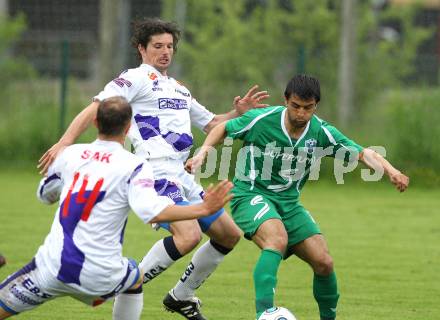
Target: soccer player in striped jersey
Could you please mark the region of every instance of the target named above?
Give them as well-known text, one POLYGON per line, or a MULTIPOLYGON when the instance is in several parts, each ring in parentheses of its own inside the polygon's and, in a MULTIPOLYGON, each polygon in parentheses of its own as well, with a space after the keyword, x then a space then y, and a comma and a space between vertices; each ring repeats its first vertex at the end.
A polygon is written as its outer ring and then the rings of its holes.
POLYGON ((322 157, 327 156, 353 161, 359 160, 376 171, 385 172, 398 190, 402 192, 408 187, 409 179, 380 155, 371 149, 362 147, 342 134, 338 129, 314 115, 320 98, 320 87, 318 79, 305 75, 299 75, 291 79, 285 90, 285 105, 251 110, 242 116, 218 125, 209 133, 199 153, 187 162, 187 168, 193 171, 201 166, 210 148, 219 143, 226 137, 243 140, 243 146, 236 172, 233 191, 234 197, 231 203, 233 219, 242 230, 246 238, 253 241, 262 251, 254 270, 254 282, 256 294, 256 315, 257 319, 265 309, 273 307, 274 294, 277 281, 277 271, 281 260, 295 254, 310 265, 314 273, 313 284, 313 293, 319 307, 321 320, 335 320, 337 303, 339 296, 332 258, 329 253, 326 242, 316 222, 299 201, 300 192, 307 181, 314 164, 319 164, 322 157))
POLYGON ((142 292, 142 283, 143 275, 135 262, 122 256, 122 245, 124 232, 130 208, 145 223, 194 219, 207 216, 219 210, 232 197, 226 193, 233 187, 230 182, 224 181, 213 188, 208 189, 202 203, 186 206, 177 206, 168 196, 159 196, 154 187, 153 171, 148 162, 123 149, 125 136, 131 124, 132 110, 126 99, 122 97, 112 97, 101 101, 97 111, 96 123, 99 132, 97 140, 89 144, 76 144, 65 148, 49 168, 48 175, 40 182, 37 193, 38 198, 44 203, 51 204, 60 200, 51 229, 44 242, 30 263, 0 283, 0 319, 5 319, 11 316, 34 308, 41 304, 61 296, 69 296, 94 307, 117 294, 120 298, 117 302, 128 306, 130 310, 122 315, 114 314, 114 320, 138 320, 141 314, 143 297, 142 292))

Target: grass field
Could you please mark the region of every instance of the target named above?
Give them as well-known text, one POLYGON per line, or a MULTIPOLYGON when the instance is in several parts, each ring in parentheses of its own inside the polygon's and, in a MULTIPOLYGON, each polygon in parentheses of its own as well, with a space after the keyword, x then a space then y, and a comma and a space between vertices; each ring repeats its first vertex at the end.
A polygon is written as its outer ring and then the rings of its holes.
MULTIPOLYGON (((311 182, 304 190, 303 203, 312 213, 326 236, 335 264, 341 294, 338 320, 402 320, 429 320, 440 319, 440 190, 411 189, 401 195, 388 184, 380 183, 337 185, 329 182, 311 182)), ((0 251, 8 258, 8 264, 0 270, 0 281, 30 260, 50 228, 56 206, 49 207, 39 203, 34 195, 39 178, 36 173, 1 169, 0 174, 1 193, 0 200, 0 251)), ((220 320, 253 319, 254 313, 252 275, 253 265, 259 253, 252 243, 243 239, 219 268, 198 291, 198 295, 204 302, 204 312, 209 319, 220 320)), ((279 274, 276 303, 292 310, 300 320, 318 319, 317 308, 312 296, 311 287, 312 274, 309 268, 296 257, 282 263, 279 274)), ((22 314, 18 319, 40 320, 45 319, 111 319, 111 302, 94 309, 86 306, 70 298, 62 298, 46 304, 31 312, 22 314)), ((164 312, 161 305, 162 298, 175 283, 188 263, 190 257, 185 257, 158 278, 144 287, 145 293, 143 319, 183 319, 176 315, 164 312)), ((165 232, 154 232, 149 226, 145 226, 133 215, 129 221, 126 232, 124 254, 139 260, 155 240, 165 236, 165 232)))

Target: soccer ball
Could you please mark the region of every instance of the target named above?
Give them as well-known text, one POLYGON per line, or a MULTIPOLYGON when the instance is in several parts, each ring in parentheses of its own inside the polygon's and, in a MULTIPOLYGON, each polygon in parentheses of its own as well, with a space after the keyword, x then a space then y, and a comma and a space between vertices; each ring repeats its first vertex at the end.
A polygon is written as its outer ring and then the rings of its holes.
POLYGON ((287 309, 283 307, 274 307, 264 311, 262 315, 260 316, 258 320, 297 320, 295 316, 287 309))

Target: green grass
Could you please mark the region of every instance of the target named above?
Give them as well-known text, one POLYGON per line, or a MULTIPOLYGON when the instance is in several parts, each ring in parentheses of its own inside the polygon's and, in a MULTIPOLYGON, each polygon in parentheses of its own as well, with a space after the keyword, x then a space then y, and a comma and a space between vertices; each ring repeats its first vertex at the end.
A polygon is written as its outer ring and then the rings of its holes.
MULTIPOLYGON (((334 260, 340 288, 339 320, 396 319, 417 320, 440 319, 440 272, 440 217, 438 209, 440 205, 439 190, 411 189, 401 195, 389 185, 384 183, 354 183, 339 185, 324 181, 310 183, 304 190, 303 203, 311 212, 320 225, 328 242, 334 260)), ((39 203, 34 195, 39 178, 35 172, 1 169, 0 174, 2 192, 0 199, 0 251, 8 258, 8 264, 0 270, 0 281, 29 261, 49 230, 55 209, 39 203)), ((219 268, 197 292, 204 303, 204 312, 209 319, 254 319, 252 272, 254 263, 260 253, 250 241, 242 240, 219 268)), ((279 274, 276 303, 293 310, 299 320, 318 319, 317 308, 312 296, 311 286, 312 274, 308 266, 296 258, 292 258, 282 263, 279 274)), ((110 319, 112 303, 108 303, 93 309, 70 298, 61 298, 48 303, 30 312, 22 314, 18 319, 86 319, 110 319)), ((174 314, 164 313, 161 304, 162 298, 178 279, 189 261, 189 257, 185 257, 158 278, 144 287, 145 294, 143 315, 142 319, 183 319, 174 314)), ((139 260, 152 244, 167 233, 154 231, 141 223, 133 214, 127 227, 124 254, 139 260)))

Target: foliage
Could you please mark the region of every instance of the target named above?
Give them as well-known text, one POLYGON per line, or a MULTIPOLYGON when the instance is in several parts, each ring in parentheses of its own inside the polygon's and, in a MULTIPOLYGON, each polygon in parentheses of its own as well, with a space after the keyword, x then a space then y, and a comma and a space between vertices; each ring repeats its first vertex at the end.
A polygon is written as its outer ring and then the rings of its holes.
POLYGON ((0 93, 3 93, 14 80, 32 77, 35 76, 35 72, 29 63, 19 57, 11 55, 10 51, 15 42, 20 36, 25 29, 26 23, 24 16, 20 15, 14 18, 7 18, 6 16, 0 15, 0 73, 2 76, 2 88, 0 88, 0 93))
MULTIPOLYGON (((26 22, 23 15, 18 15, 14 18, 9 18, 0 15, 0 73, 2 77, 2 84, 0 91, 2 98, 0 124, 0 147, 2 151, 0 162, 6 162, 12 160, 25 162, 30 160, 35 161, 55 142, 59 134, 58 97, 58 82, 39 77, 33 67, 23 58, 12 54, 12 48, 26 27, 26 22)), ((71 81, 68 105, 76 107, 69 109, 68 119, 72 119, 77 114, 90 98, 84 96, 88 91, 78 87, 75 82, 71 81)), ((87 135, 88 141, 91 135, 87 135)))
MULTIPOLYGON (((187 17, 185 27, 185 39, 182 43, 178 56, 184 67, 184 73, 195 96, 203 103, 218 112, 228 110, 231 97, 243 93, 252 83, 258 83, 263 88, 268 88, 272 94, 271 103, 282 104, 281 96, 286 82, 293 74, 299 71, 298 53, 301 47, 306 52, 305 65, 306 72, 317 76, 321 82, 323 100, 320 104, 319 115, 338 125, 334 118, 338 97, 338 71, 341 1, 261 1, 227 0, 220 2, 205 0, 194 1, 188 0, 187 17)), ((405 122, 396 118, 400 111, 407 116, 407 121, 422 121, 426 115, 420 113, 414 117, 405 109, 405 105, 389 99, 382 94, 385 89, 399 87, 416 71, 414 61, 419 45, 432 34, 433 30, 415 25, 415 17, 419 8, 415 6, 389 6, 382 10, 375 10, 372 1, 361 1, 357 8, 357 48, 356 91, 357 115, 351 128, 344 130, 346 134, 364 145, 401 145, 404 134, 390 135, 388 130, 395 128, 410 128, 405 122), (373 128, 367 123, 380 124, 374 117, 380 117, 376 106, 382 109, 393 109, 394 113, 383 114, 383 118, 395 123, 373 128), (385 36, 383 31, 385 26, 391 26, 399 31, 394 38, 385 36), (364 133, 358 131, 363 123, 364 133)), ((402 163, 402 159, 408 159, 413 172, 419 164, 417 156, 409 157, 400 150, 388 154, 397 156, 390 158, 405 169, 409 163, 402 163)), ((432 146, 424 150, 437 153, 426 158, 428 166, 435 162, 440 154, 440 150, 432 150, 432 146)), ((436 103, 434 99, 429 105, 430 110, 434 111, 436 103)), ((416 169, 432 176, 428 169, 416 169)), ((423 141, 430 141, 428 136, 423 141)), ((427 93, 421 91, 420 96, 427 93)))
POLYGON ((246 1, 236 1, 228 0, 223 2, 201 1, 188 1, 188 14, 185 31, 186 41, 180 46, 185 76, 191 80, 191 86, 199 99, 213 105, 228 103, 234 95, 243 94, 249 86, 257 82, 261 87, 270 89, 273 96, 272 103, 277 104, 282 103, 282 93, 288 79, 295 73, 297 53, 303 46, 307 52, 317 52, 319 47, 324 48, 329 45, 337 31, 336 15, 321 8, 324 1, 317 1, 317 5, 300 2, 294 11, 279 6, 272 1, 263 6, 249 6, 246 1), (305 32, 302 27, 306 19, 310 21, 311 28, 305 32), (318 33, 327 23, 329 31, 325 33, 318 33), (309 11, 307 19, 303 14, 305 10, 309 11))
POLYGON ((438 102, 440 98, 440 90, 426 90, 406 90, 403 92, 392 92, 387 96, 390 116, 388 120, 388 126, 405 130, 404 134, 399 130, 394 130, 391 137, 392 143, 392 149, 395 153, 397 159, 396 160, 402 167, 407 169, 417 182, 426 185, 440 185, 440 145, 435 141, 435 137, 440 137, 440 111, 438 108, 438 102))
POLYGON ((419 8, 418 6, 391 6, 386 10, 378 12, 369 9, 368 2, 366 2, 361 6, 362 18, 359 23, 357 58, 358 56, 356 84, 356 98, 362 111, 358 113, 358 119, 365 115, 368 111, 367 107, 371 101, 380 96, 384 89, 398 87, 406 84, 406 80, 415 72, 415 59, 417 50, 421 43, 431 36, 434 30, 429 28, 417 26, 414 21, 419 8), (387 39, 380 31, 379 25, 385 25, 390 24, 401 31, 393 38, 387 39))
POLYGON ((369 114, 365 117, 361 129, 365 137, 362 141, 367 141, 371 144, 382 145, 386 147, 388 159, 400 169, 409 175, 412 180, 412 184, 430 186, 440 186, 440 146, 434 139, 440 136, 440 128, 438 124, 440 120, 440 111, 438 107, 438 102, 440 98, 440 89, 419 88, 417 89, 395 90, 386 91, 369 104, 369 114))
MULTIPOLYGON (((317 76, 321 81, 323 96, 321 112, 332 119, 338 99, 338 67, 340 35, 340 2, 324 0, 310 1, 260 1, 238 0, 213 1, 207 0, 188 0, 184 38, 177 58, 183 66, 185 75, 194 94, 202 103, 212 106, 218 112, 228 110, 233 96, 243 94, 250 85, 257 83, 263 88, 269 89, 272 95, 271 104, 282 104, 282 97, 287 80, 301 69, 299 54, 303 49, 305 53, 305 72, 317 76)), ((357 12, 357 47, 358 55, 356 75, 356 99, 359 109, 364 108, 370 98, 386 87, 396 86, 414 71, 414 60, 419 44, 431 34, 432 30, 416 26, 413 21, 418 7, 408 6, 395 8, 391 6, 379 13, 373 10, 371 1, 360 2, 357 12), (398 41, 393 41, 380 36, 380 26, 390 21, 399 26, 401 32, 398 41)))
MULTIPOLYGON (((57 141, 60 134, 59 122, 60 123, 58 102, 59 86, 56 81, 40 78, 33 81, 15 81, 8 89, 4 96, 8 103, 0 107, 4 116, 0 118, 0 147, 2 150, 2 156, 0 163, 12 160, 25 162, 30 160, 36 163, 42 153, 57 141)), ((69 82, 69 94, 67 102, 68 109, 66 119, 72 119, 87 105, 91 95, 89 86, 73 81, 69 82)), ((92 128, 86 134, 81 136, 81 141, 90 141, 95 138, 95 133, 92 128)))
MULTIPOLYGON (((2 76, 2 85, 0 88, 0 94, 2 97, 2 102, 0 109, 2 116, 0 119, 0 147, 2 150, 2 160, 21 157, 27 159, 26 149, 35 142, 32 135, 28 135, 29 124, 40 119, 41 114, 35 113, 30 118, 26 105, 18 103, 17 99, 24 98, 31 98, 31 92, 26 88, 20 88, 19 92, 12 89, 19 81, 25 79, 28 81, 34 79, 36 74, 32 66, 23 59, 11 54, 12 47, 21 34, 25 30, 26 24, 23 14, 14 18, 10 18, 0 15, 0 73, 2 76), (23 145, 23 150, 19 150, 15 147, 17 142, 23 145)), ((30 101, 29 105, 34 104, 30 101)))

